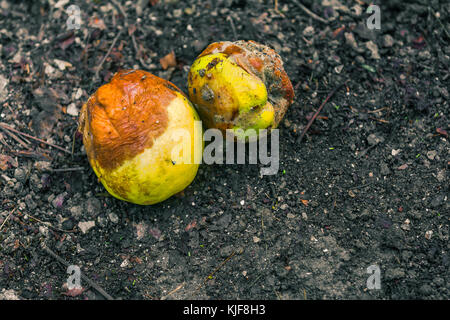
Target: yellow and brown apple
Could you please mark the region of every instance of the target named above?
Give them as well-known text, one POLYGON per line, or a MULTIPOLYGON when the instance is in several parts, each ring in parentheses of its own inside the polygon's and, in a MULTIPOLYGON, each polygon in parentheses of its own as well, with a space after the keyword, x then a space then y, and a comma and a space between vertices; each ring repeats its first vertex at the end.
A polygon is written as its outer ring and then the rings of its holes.
POLYGON ((192 182, 197 172, 203 150, 202 129, 198 124, 199 117, 196 111, 185 95, 173 84, 150 73, 140 70, 121 70, 114 75, 110 82, 102 86, 91 96, 83 107, 80 116, 78 130, 83 134, 83 141, 91 166, 106 190, 116 198, 138 204, 145 205, 158 203, 183 190, 192 182), (174 149, 185 154, 179 157, 188 161, 174 162, 174 149))
POLYGON ((272 129, 277 127, 293 100, 294 94, 292 85, 284 69, 281 57, 272 49, 267 46, 251 41, 239 41, 233 42, 225 41, 210 44, 198 57, 191 66, 188 78, 189 97, 196 107, 202 120, 207 127, 220 129, 224 134, 227 129, 232 129, 239 140, 246 140, 261 129, 272 129))

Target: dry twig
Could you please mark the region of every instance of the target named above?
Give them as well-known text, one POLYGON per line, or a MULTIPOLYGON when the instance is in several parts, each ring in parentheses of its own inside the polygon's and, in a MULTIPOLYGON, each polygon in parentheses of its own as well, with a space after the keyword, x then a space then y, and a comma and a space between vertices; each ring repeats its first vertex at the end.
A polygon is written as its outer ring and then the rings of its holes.
POLYGON ((166 295, 162 297, 161 296, 161 300, 166 300, 167 298, 168 297, 173 294, 180 290, 184 285, 185 284, 184 282, 171 291, 166 295))
MULTIPOLYGON (((95 289, 108 300, 113 300, 115 299, 111 296, 96 283, 90 279, 82 273, 81 274, 81 278, 85 281, 92 287, 95 289)), ((49 248, 44 244, 46 243, 42 243, 42 247, 44 251, 54 258, 59 262, 65 266, 68 267, 71 265, 65 260, 59 256, 49 248)))
POLYGON ((69 233, 73 233, 77 231, 73 230, 66 230, 55 227, 49 222, 43 221, 29 214, 27 214, 31 219, 35 220, 44 225, 51 228, 52 229, 57 231, 69 233))
POLYGON ((25 133, 19 131, 11 127, 5 123, 0 123, 0 127, 21 135, 28 138, 38 141, 41 143, 48 145, 67 153, 71 153, 72 152, 61 147, 38 138, 25 133))
POLYGON ((389 123, 389 121, 384 119, 380 119, 373 117, 369 117, 369 119, 380 122, 385 123, 389 123))
MULTIPOLYGON (((213 279, 212 278, 216 272, 218 272, 233 256, 238 252, 234 251, 233 251, 231 255, 226 258, 214 271, 210 274, 208 276, 204 281, 197 289, 197 291, 201 289, 203 285, 205 285, 209 279, 213 279)), ((239 254, 243 252, 241 251, 240 251, 239 254)))
POLYGON ((17 207, 13 209, 5 219, 0 227, 0 231, 1 230, 7 221, 10 217, 15 211, 17 208, 17 207))
MULTIPOLYGON (((151 67, 145 63, 142 57, 140 49, 139 49, 133 32, 131 35, 132 42, 135 50, 137 59, 138 59, 142 66, 148 69, 151 67)), ((126 12, 118 0, 112 0, 111 1, 118 9, 123 16, 124 18, 125 29, 129 30, 128 29, 129 25, 128 21, 128 17, 126 12)))
POLYGON ((310 120, 305 128, 302 133, 299 139, 299 143, 301 142, 304 136, 314 121, 317 117, 320 112, 324 106, 328 101, 335 93, 338 89, 344 85, 345 84, 341 84, 332 91, 323 102, 314 115, 310 120))
POLYGON ((114 39, 107 53, 103 58, 101 62, 97 68, 95 74, 94 79, 98 79, 99 77, 99 73, 103 65, 107 58, 110 54, 116 43, 118 39, 121 35, 123 31, 123 30, 124 29, 120 30, 116 37, 114 39))
POLYGON ((83 167, 74 167, 70 168, 59 168, 55 169, 51 168, 45 169, 42 171, 57 172, 68 172, 79 171, 83 171, 86 169, 83 167))
POLYGON ((0 125, 0 129, 1 129, 8 135, 13 139, 20 144, 25 148, 29 150, 30 149, 29 145, 6 128, 1 126, 0 125))
POLYGON ((293 0, 294 4, 295 4, 311 17, 316 20, 321 22, 328 25, 329 21, 322 18, 317 15, 313 12, 311 11, 301 3, 299 1, 295 0, 293 0))

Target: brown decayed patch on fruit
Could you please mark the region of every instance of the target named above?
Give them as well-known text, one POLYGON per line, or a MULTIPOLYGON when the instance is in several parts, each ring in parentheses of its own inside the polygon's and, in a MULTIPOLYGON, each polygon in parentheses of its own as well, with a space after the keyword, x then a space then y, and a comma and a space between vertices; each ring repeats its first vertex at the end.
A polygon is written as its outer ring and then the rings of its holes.
POLYGON ((78 130, 83 133, 83 139, 90 163, 94 159, 103 170, 112 170, 118 167, 125 161, 131 159, 153 145, 153 141, 166 130, 168 123, 168 117, 166 108, 177 96, 174 91, 181 92, 176 86, 169 82, 142 70, 121 70, 115 74, 110 83, 104 85, 97 90, 83 107, 78 130))

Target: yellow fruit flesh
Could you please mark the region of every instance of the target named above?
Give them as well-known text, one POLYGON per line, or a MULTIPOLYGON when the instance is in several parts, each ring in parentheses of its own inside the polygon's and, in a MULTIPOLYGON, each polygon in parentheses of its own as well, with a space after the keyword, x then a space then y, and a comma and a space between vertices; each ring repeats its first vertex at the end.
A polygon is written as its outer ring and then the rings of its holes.
POLYGON ((258 108, 256 111, 245 114, 239 118, 237 124, 233 129, 236 136, 242 140, 250 138, 254 136, 258 135, 258 130, 267 128, 274 123, 274 119, 275 113, 273 105, 268 101, 262 108, 258 108))
POLYGON ((153 146, 130 160, 126 161, 120 166, 111 171, 103 170, 94 159, 90 159, 92 167, 107 191, 115 197, 119 199, 142 205, 154 204, 163 201, 186 188, 195 178, 203 151, 202 132, 201 125, 195 124, 194 120, 200 120, 194 108, 184 96, 178 93, 177 98, 173 100, 167 108, 169 119, 168 126, 165 132, 155 140, 153 146), (183 143, 187 143, 191 150, 185 149, 189 158, 185 163, 179 162, 173 162, 173 151, 178 149, 182 151, 183 143), (126 197, 118 195, 114 190, 116 185, 123 186, 126 191, 126 197), (182 136, 186 137, 184 142, 182 136))
POLYGON ((191 67, 188 81, 189 93, 191 101, 196 105, 205 121, 208 126, 213 127, 221 123, 232 123, 231 128, 247 130, 251 128, 258 129, 263 129, 268 127, 273 124, 274 118, 274 111, 273 107, 267 100, 267 90, 263 82, 257 77, 249 73, 228 58, 226 54, 219 53, 204 56, 197 59, 191 67))

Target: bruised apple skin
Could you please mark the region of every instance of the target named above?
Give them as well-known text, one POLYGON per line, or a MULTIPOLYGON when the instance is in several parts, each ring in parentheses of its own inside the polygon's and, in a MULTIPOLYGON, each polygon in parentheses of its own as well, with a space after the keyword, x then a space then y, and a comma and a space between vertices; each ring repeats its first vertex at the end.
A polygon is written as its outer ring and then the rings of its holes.
POLYGON ((188 87, 190 99, 196 106, 202 120, 207 127, 220 129, 224 134, 227 129, 232 129, 238 140, 246 140, 258 133, 258 129, 269 129, 276 128, 294 99, 294 93, 292 85, 283 67, 283 63, 280 56, 271 48, 253 41, 245 41, 241 40, 233 42, 228 41, 212 43, 201 53, 191 66, 188 78, 188 87))
POLYGON ((172 83, 141 70, 121 70, 115 74, 110 82, 100 87, 85 103, 80 114, 78 131, 82 133, 84 144, 90 164, 99 179, 110 194, 119 199, 142 205, 148 205, 160 202, 181 191, 191 183, 197 172, 203 147, 202 138, 202 128, 198 124, 199 117, 192 105, 183 93, 172 83), (187 161, 173 162, 174 150, 180 150, 187 161), (189 147, 183 149, 181 145, 189 147))

